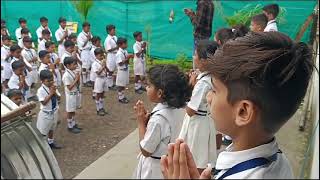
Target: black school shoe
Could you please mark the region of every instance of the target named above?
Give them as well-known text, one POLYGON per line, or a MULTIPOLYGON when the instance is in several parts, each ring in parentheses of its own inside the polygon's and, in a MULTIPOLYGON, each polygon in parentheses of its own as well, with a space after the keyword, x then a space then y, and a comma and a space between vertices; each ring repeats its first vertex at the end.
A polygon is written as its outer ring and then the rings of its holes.
POLYGON ((72 133, 77 134, 81 132, 80 129, 74 127, 72 128, 68 128, 68 131, 72 133))
POLYGON ((126 97, 122 99, 119 99, 119 102, 125 104, 129 103, 129 101, 126 97))
POLYGON ((62 146, 59 145, 55 143, 53 143, 49 144, 50 148, 53 149, 62 149, 62 146))
POLYGON ((77 123, 76 125, 75 123, 74 128, 81 130, 84 128, 79 127, 77 123))
POLYGON ((109 88, 108 86, 109 90, 116 91, 117 89, 118 88, 114 85, 110 87, 109 88))
POLYGON ((140 89, 135 89, 135 93, 140 94, 142 94, 144 92, 140 89))
POLYGON ((97 115, 102 116, 106 115, 105 114, 104 110, 103 109, 99 109, 101 110, 97 111, 97 115))

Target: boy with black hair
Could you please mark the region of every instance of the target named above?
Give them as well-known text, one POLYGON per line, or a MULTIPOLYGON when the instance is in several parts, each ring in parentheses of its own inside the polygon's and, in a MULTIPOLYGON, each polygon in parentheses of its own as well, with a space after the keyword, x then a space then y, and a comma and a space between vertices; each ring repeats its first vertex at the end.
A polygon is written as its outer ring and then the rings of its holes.
POLYGON ((11 100, 18 106, 22 105, 24 100, 22 92, 20 89, 10 89, 7 94, 7 97, 11 100))
POLYGON ((40 79, 42 84, 39 88, 37 92, 37 95, 40 102, 40 110, 37 117, 37 122, 36 124, 37 128, 42 135, 48 138, 47 140, 49 145, 52 149, 61 149, 61 146, 60 146, 54 142, 54 140, 53 135, 57 125, 58 121, 58 99, 59 95, 53 81, 53 75, 51 71, 47 70, 42 70, 40 73, 40 79))
POLYGON ((137 31, 133 33, 133 37, 134 37, 136 41, 134 45, 133 44, 134 58, 133 62, 134 67, 135 83, 135 92, 139 94, 142 94, 142 91, 146 89, 142 86, 142 84, 143 80, 146 73, 146 62, 145 58, 146 50, 146 42, 142 41, 142 32, 137 31))
POLYGON ((279 8, 278 4, 270 4, 263 7, 263 12, 266 16, 268 20, 268 22, 266 28, 264 30, 265 32, 274 31, 278 31, 276 19, 277 15, 278 17, 279 12, 279 8))
POLYGON ((119 48, 117 45, 117 38, 115 34, 116 34, 116 28, 114 25, 110 24, 106 26, 106 30, 108 34, 104 42, 104 47, 107 53, 107 66, 109 70, 107 78, 108 78, 108 83, 109 89, 114 90, 116 89, 114 85, 115 78, 113 75, 117 67, 116 58, 117 60, 116 55, 119 48))
POLYGON ((51 33, 48 29, 44 29, 43 31, 42 29, 42 34, 41 39, 38 45, 38 53, 42 50, 46 50, 45 45, 45 43, 51 40, 51 33))
POLYGON ((50 37, 49 35, 50 39, 52 35, 50 28, 48 26, 48 19, 45 17, 41 17, 40 20, 40 25, 41 23, 40 27, 36 30, 36 32, 38 39, 38 43, 40 43, 40 42, 43 38, 43 33, 42 33, 45 29, 49 31, 49 33, 50 37))
POLYGON ((62 74, 60 65, 61 65, 60 61, 61 61, 57 54, 55 52, 55 43, 51 41, 49 41, 45 43, 45 48, 46 48, 45 50, 49 52, 50 56, 50 60, 51 64, 53 64, 55 68, 56 80, 56 86, 59 87, 61 86, 62 82, 62 74))
POLYGON ((266 16, 263 14, 259 14, 254 16, 253 16, 251 20, 250 30, 254 32, 263 32, 265 28, 267 25, 268 20, 266 16))
MULTIPOLYGON (((6 21, 3 19, 1 19, 1 28, 2 26, 6 27, 6 21)), ((9 37, 10 35, 10 34, 7 28, 4 29, 6 29, 6 33, 9 37)))
POLYGON ((7 84, 11 76, 12 72, 10 67, 10 63, 9 58, 10 58, 10 54, 11 38, 8 36, 6 35, 2 37, 3 42, 1 48, 1 82, 3 83, 4 91, 5 95, 7 91, 7 84))
POLYGON ((127 39, 125 38, 120 37, 117 41, 117 45, 119 48, 119 49, 116 55, 117 73, 116 81, 116 85, 118 88, 118 101, 121 103, 127 104, 129 101, 125 96, 124 92, 125 88, 129 83, 129 69, 128 65, 129 63, 129 59, 133 57, 133 56, 131 53, 130 56, 126 50, 127 46, 127 39))
POLYGON ((8 30, 5 25, 1 25, 1 47, 2 45, 2 37, 5 36, 9 36, 9 34, 8 30))
MULTIPOLYGON (((15 30, 15 35, 18 43, 19 41, 22 37, 21 35, 21 31, 23 28, 27 28, 27 20, 23 18, 19 18, 18 22, 20 26, 15 30)), ((31 38, 32 38, 31 34, 29 31, 27 35, 31 38)))
MULTIPOLYGON (((93 36, 91 40, 92 43, 92 47, 90 51, 91 55, 91 67, 90 76, 90 80, 93 84, 92 87, 94 90, 94 85, 96 77, 96 73, 92 71, 93 66, 92 68, 94 62, 95 62, 96 57, 95 56, 95 52, 94 54, 95 49, 100 48, 102 47, 101 42, 101 38, 98 36, 93 36)), ((96 94, 93 89, 92 94, 92 98, 95 99, 96 95, 96 94)))
POLYGON ((91 40, 93 36, 92 35, 90 31, 90 23, 88 22, 84 22, 82 25, 82 27, 83 31, 78 35, 77 40, 78 47, 81 53, 80 52, 80 56, 82 63, 82 79, 83 85, 88 86, 90 81, 90 77, 91 61, 91 57, 90 50, 92 46, 91 40))
MULTIPOLYGON (((59 25, 59 27, 56 31, 55 33, 55 37, 58 43, 59 43, 58 48, 58 55, 60 59, 64 53, 65 49, 64 47, 64 43, 67 38, 71 33, 71 32, 66 29, 66 19, 64 17, 60 17, 58 21, 59 25)), ((61 59, 62 61, 64 60, 62 59, 61 59)))
MULTIPOLYGON (((25 37, 29 37, 31 40, 32 41, 30 34, 29 36, 30 33, 28 28, 22 28, 21 31, 21 37, 18 41, 18 45, 22 48, 24 48, 23 39, 25 37)), ((32 43, 32 48, 36 47, 35 46, 33 42, 32 43)))

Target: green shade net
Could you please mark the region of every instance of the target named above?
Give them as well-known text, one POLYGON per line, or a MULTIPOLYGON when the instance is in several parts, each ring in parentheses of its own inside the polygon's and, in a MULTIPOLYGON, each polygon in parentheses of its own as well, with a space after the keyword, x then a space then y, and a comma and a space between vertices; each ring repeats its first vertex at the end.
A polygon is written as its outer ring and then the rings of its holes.
MULTIPOLYGON (((132 46, 134 40, 132 35, 134 31, 142 31, 145 40, 149 41, 150 52, 152 56, 169 59, 175 58, 179 53, 183 53, 190 57, 192 56, 193 43, 192 26, 189 19, 183 12, 183 8, 196 8, 196 1, 188 0, 179 0, 175 1, 163 0, 146 0, 114 1, 95 1, 93 6, 90 10, 87 19, 90 22, 93 35, 101 36, 102 44, 107 35, 105 28, 107 24, 113 24, 116 26, 117 36, 127 37, 129 41, 128 51, 132 53, 132 46), (169 15, 172 8, 176 16, 173 23, 169 23, 169 15)), ((69 21, 77 21, 79 25, 78 33, 81 32, 81 25, 84 20, 82 16, 76 10, 72 2, 68 1, 9 1, 1 0, 1 18, 5 19, 9 30, 12 37, 14 37, 14 32, 18 26, 18 20, 21 16, 27 19, 28 27, 32 34, 34 40, 36 40, 35 30, 40 26, 39 17, 46 16, 49 20, 49 26, 53 33, 58 29, 58 19, 61 15, 69 21)), ((277 3, 282 7, 286 9, 285 22, 278 25, 279 31, 283 32, 294 38, 307 17, 312 13, 317 1, 313 0, 303 1, 242 1, 244 0, 234 1, 227 0, 214 2, 219 4, 219 9, 216 5, 213 21, 213 34, 220 28, 228 26, 222 16, 231 16, 237 11, 249 4, 255 5, 259 4, 263 5, 273 3, 277 3)), ((303 37, 302 41, 309 41, 310 27, 303 37)))

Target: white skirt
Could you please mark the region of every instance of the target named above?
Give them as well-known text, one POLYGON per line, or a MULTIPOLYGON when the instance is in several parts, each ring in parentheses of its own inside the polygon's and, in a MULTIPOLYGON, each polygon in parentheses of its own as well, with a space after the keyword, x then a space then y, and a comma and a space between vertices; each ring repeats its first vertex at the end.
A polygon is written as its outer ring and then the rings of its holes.
POLYGON ((138 156, 139 161, 137 166, 135 170, 132 178, 135 179, 163 179, 163 176, 160 167, 160 159, 155 159, 150 157, 146 157, 144 156, 140 153, 138 156))
POLYGON ((133 60, 134 68, 134 75, 145 76, 146 72, 146 65, 145 61, 141 61, 140 59, 135 59, 133 60))
POLYGON ((107 67, 109 70, 109 71, 113 72, 115 71, 117 66, 116 65, 116 54, 112 53, 108 53, 107 56, 107 67))
POLYGON ((126 70, 122 70, 118 69, 117 73, 116 82, 116 86, 119 86, 124 87, 128 85, 129 83, 129 67, 128 70, 124 71, 126 70))

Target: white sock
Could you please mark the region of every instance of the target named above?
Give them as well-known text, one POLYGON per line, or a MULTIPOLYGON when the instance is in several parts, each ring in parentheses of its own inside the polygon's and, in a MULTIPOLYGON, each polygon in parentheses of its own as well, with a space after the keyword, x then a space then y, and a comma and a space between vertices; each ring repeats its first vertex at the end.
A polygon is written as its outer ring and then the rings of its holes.
POLYGON ((119 91, 118 94, 118 99, 121 100, 124 98, 124 94, 123 91, 119 91))
POLYGON ((104 98, 100 98, 100 109, 104 109, 104 98))
POLYGON ((87 82, 87 79, 86 72, 82 72, 82 82, 85 83, 87 82))
POLYGON ((96 97, 96 93, 94 91, 92 94, 93 97, 96 97))
POLYGON ((95 100, 96 104, 97 111, 101 110, 100 109, 100 101, 99 100, 95 100))
POLYGON ((50 144, 54 143, 54 139, 52 139, 48 138, 48 144, 50 144))
POLYGON ((107 79, 107 81, 108 87, 112 87, 113 85, 113 76, 109 76, 108 74, 107 79))
POLYGON ((73 128, 73 126, 74 126, 72 122, 74 120, 72 119, 67 119, 68 124, 67 122, 68 128, 73 128))
POLYGON ((74 125, 75 127, 76 122, 74 116, 72 118, 72 123, 71 121, 73 127, 74 125))

